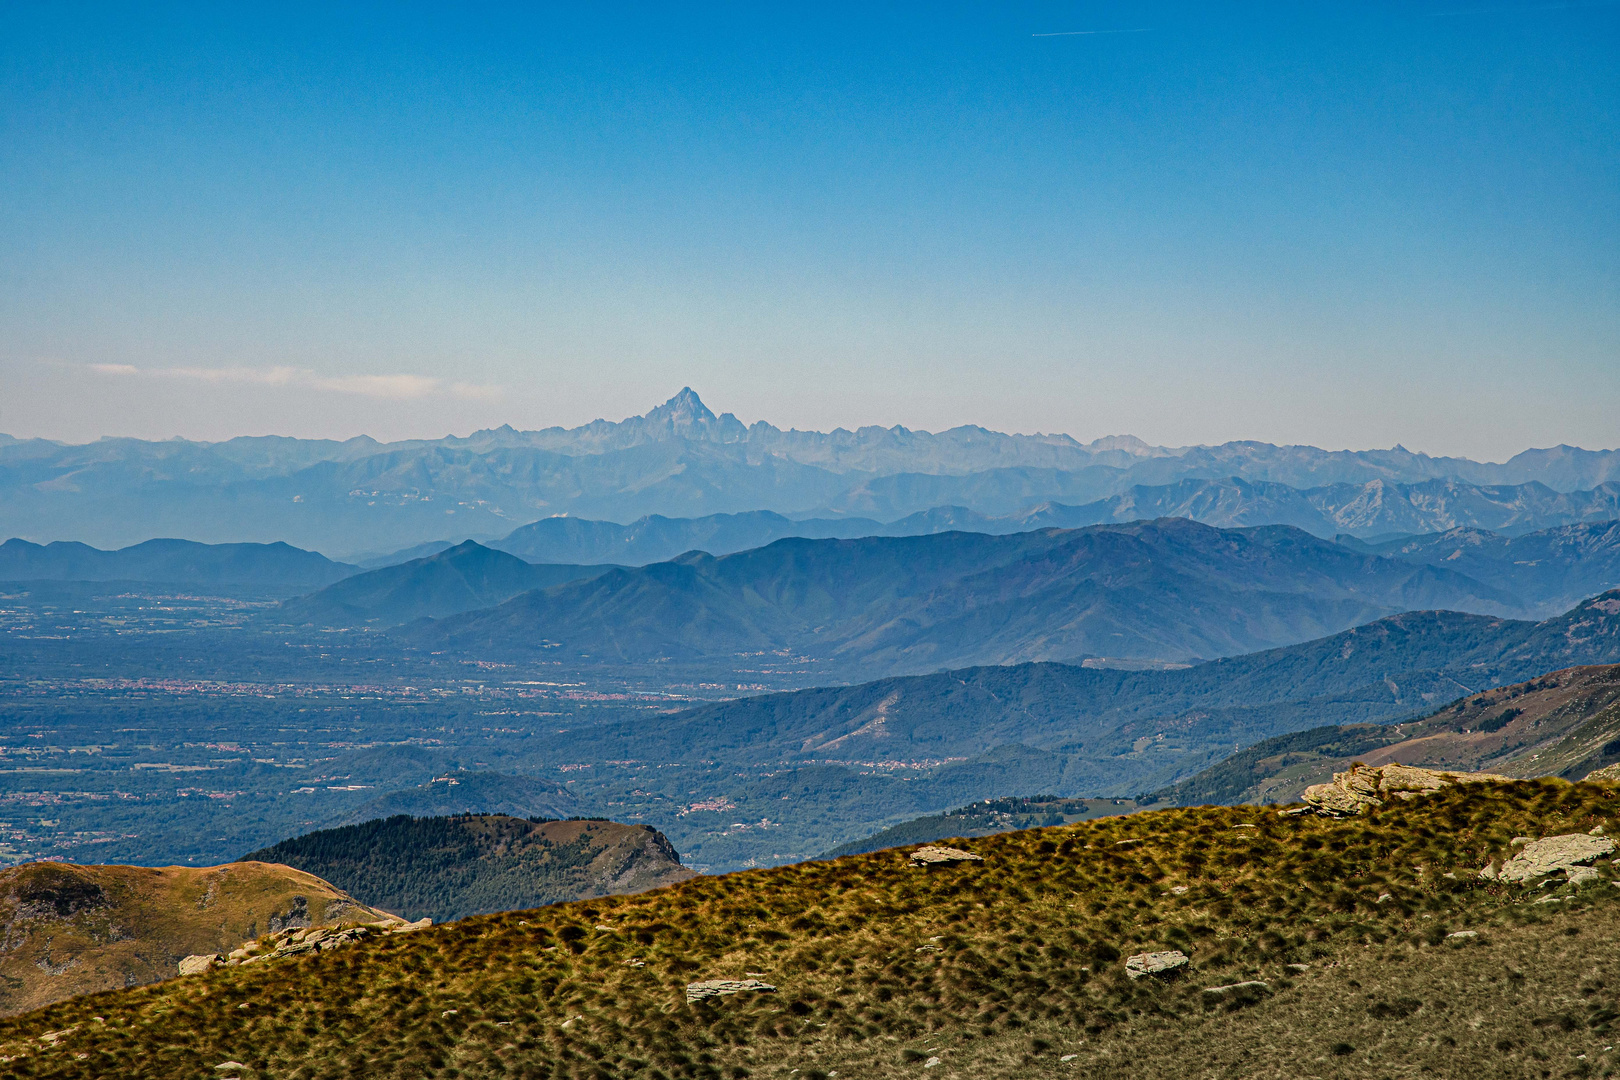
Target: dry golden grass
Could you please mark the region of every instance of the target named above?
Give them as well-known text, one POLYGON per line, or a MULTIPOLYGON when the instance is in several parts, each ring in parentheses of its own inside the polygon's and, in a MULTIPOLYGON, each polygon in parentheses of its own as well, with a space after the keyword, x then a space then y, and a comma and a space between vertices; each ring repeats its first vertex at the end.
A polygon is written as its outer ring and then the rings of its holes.
POLYGON ((1561 904, 1531 904, 1549 891, 1484 883, 1471 873, 1519 836, 1590 830, 1617 808, 1615 786, 1529 781, 1455 788, 1348 822, 1278 816, 1271 807, 1173 810, 965 841, 987 861, 972 867, 913 869, 900 851, 690 881, 658 892, 472 919, 328 953, 72 1001, 0 1024, 6 1076, 204 1076, 229 1059, 249 1066, 243 1075, 286 1077, 648 1077, 1091 1076, 1539 1076, 1607 1070, 1602 1040, 1613 1017, 1615 889, 1596 884, 1561 904), (1192 971, 1176 982, 1128 981, 1122 955, 1178 947, 1193 957, 1192 971), (686 982, 759 973, 780 990, 686 1005, 686 982), (1202 987, 1259 978, 1271 984, 1269 996, 1206 1007, 1202 987), (1482 931, 1471 946, 1445 942, 1444 934, 1460 927, 1482 931), (72 1027, 51 1046, 39 1036, 72 1027))
POLYGON ((17 1013, 79 994, 143 984, 175 976, 177 961, 192 953, 227 952, 294 919, 296 925, 363 922, 385 918, 385 913, 363 906, 319 878, 287 866, 253 862, 214 867, 83 866, 42 861, 0 870, 0 924, 6 929, 0 955, 0 1013, 17 1013))

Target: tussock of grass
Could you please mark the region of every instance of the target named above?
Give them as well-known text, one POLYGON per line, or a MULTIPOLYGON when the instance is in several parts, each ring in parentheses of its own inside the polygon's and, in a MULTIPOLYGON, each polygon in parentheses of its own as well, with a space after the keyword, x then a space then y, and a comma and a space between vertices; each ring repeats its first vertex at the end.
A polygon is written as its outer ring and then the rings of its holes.
MULTIPOLYGON (((1170 810, 965 841, 987 861, 970 867, 911 868, 902 850, 690 881, 662 891, 473 919, 315 956, 76 1000, 0 1024, 8 1076, 201 1076, 226 1059, 244 1062, 258 1075, 282 1077, 672 1077, 920 1075, 927 1057, 942 1059, 927 1075, 1006 1075, 1157 1076, 1166 1047, 1208 1056, 1270 1017, 1295 1015, 1316 994, 1358 990, 1325 974, 1356 967, 1434 973, 1564 923, 1581 931, 1580 910, 1613 924, 1612 888, 1594 885, 1564 904, 1528 904, 1549 892, 1483 882, 1473 873, 1517 836, 1587 830, 1610 818, 1615 787, 1530 781, 1458 787, 1345 822, 1277 815, 1272 808, 1232 807, 1170 810), (1176 948, 1193 957, 1188 973, 1174 982, 1126 979, 1121 958, 1133 952, 1176 948), (779 989, 687 1006, 683 986, 699 979, 748 977, 751 972, 779 989), (1202 987, 1263 979, 1269 989, 1207 1002, 1202 987), (1444 937, 1462 927, 1483 932, 1463 945, 1444 937), (39 1035, 72 1027, 77 1031, 46 1048, 39 1035)), ((1318 1075, 1355 1074, 1373 1052, 1359 1026, 1332 1024, 1325 1005, 1295 1018, 1296 1041, 1318 1075)), ((1355 1001, 1356 1025, 1414 1025, 1435 1014, 1432 990, 1377 987, 1376 1002, 1355 1001)), ((1598 1011, 1549 1011, 1551 1029, 1593 1032, 1613 1021, 1613 996, 1599 986, 1590 997, 1598 1011)), ((1522 1035, 1506 1034, 1500 1061, 1529 1063, 1522 1035)), ((1492 961, 1503 989, 1539 983, 1533 969, 1519 983, 1492 961)))

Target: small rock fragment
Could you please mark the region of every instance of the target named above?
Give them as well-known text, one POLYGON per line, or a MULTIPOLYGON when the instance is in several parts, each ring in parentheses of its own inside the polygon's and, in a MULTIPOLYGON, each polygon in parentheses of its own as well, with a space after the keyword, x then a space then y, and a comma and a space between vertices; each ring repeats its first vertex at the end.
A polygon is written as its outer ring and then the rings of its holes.
POLYGON ((1566 872, 1568 883, 1577 887, 1594 882, 1599 882, 1603 880, 1601 872, 1594 868, 1585 866, 1567 868, 1566 872))
POLYGON ((1125 963, 1126 974, 1133 979, 1169 973, 1188 964, 1190 958, 1179 950, 1170 950, 1137 954, 1128 957, 1125 963))
POLYGON ((1309 965, 1301 963, 1292 963, 1285 965, 1285 969, 1298 974, 1303 974, 1309 970, 1309 965))
POLYGON ((215 1065, 213 1068, 217 1071, 246 1069, 246 1065, 240 1062, 232 1060, 215 1065))
POLYGON ((928 1058, 924 1063, 924 1068, 932 1068, 938 1066, 940 1063, 940 1059, 936 1056, 928 1058))
POLYGON ((1447 940, 1457 939, 1461 940, 1477 938, 1479 932, 1470 930, 1451 932, 1445 936, 1447 940))
POLYGON ((1203 994, 1213 997, 1222 997, 1230 994, 1246 992, 1269 992, 1269 985, 1264 981, 1253 980, 1220 986, 1204 988, 1203 994))

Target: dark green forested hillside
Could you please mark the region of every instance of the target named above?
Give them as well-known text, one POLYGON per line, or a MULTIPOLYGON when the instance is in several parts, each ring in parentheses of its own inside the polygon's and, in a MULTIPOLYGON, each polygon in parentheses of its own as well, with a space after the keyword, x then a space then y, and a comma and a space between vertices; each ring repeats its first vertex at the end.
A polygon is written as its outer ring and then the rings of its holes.
POLYGON ((308 834, 244 856, 242 862, 283 863, 332 882, 366 904, 416 919, 427 915, 437 921, 659 887, 692 877, 667 839, 651 827, 598 820, 537 821, 494 815, 418 818, 399 816, 308 834))

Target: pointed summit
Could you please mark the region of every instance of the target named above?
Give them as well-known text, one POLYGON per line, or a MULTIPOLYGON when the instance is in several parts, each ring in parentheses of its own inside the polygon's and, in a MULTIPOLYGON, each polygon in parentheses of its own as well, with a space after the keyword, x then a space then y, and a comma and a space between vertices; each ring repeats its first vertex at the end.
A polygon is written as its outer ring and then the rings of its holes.
POLYGON ((683 387, 679 392, 663 404, 649 411, 643 419, 656 424, 667 424, 677 432, 697 425, 715 422, 717 418, 690 387, 683 387))

